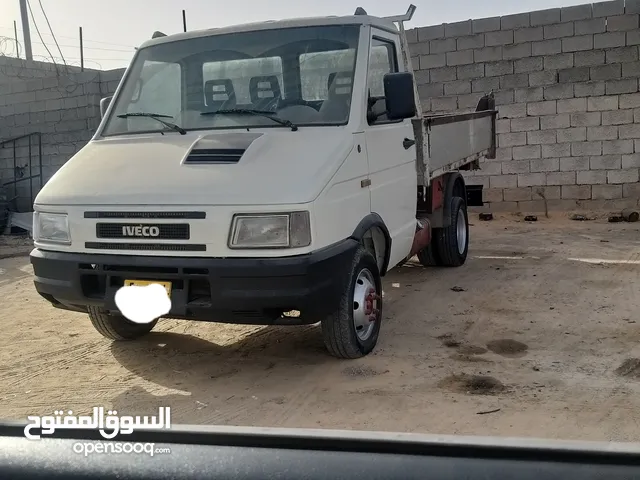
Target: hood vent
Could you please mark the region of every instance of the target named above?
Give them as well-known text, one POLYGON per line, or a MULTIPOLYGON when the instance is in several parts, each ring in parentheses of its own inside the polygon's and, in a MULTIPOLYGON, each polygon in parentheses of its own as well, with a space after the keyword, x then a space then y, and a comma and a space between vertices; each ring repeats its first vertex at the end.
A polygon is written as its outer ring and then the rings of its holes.
POLYGON ((185 160, 185 164, 233 164, 238 163, 245 151, 244 149, 193 149, 189 154, 185 160))

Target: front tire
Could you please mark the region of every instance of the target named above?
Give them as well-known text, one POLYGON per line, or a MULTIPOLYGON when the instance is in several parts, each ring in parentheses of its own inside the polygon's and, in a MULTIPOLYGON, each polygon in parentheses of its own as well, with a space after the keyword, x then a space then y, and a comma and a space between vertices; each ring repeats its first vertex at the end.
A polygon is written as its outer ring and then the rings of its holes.
POLYGON ((450 221, 449 226, 440 230, 439 234, 434 239, 436 242, 435 248, 439 255, 441 261, 440 265, 450 267, 457 267, 463 265, 467 258, 469 242, 469 225, 466 204, 463 198, 455 196, 451 198, 450 211, 450 221))
POLYGON ((382 315, 382 283, 377 264, 373 256, 360 245, 355 254, 346 285, 347 286, 336 311, 321 322, 321 326, 325 345, 331 355, 343 359, 353 359, 363 357, 372 351, 376 346, 380 330, 382 315))
POLYGON ((88 313, 93 326, 100 334, 109 339, 114 340, 133 340, 141 337, 147 334, 153 329, 158 320, 145 324, 139 324, 129 321, 126 317, 116 314, 111 314, 101 307, 88 306, 88 313))

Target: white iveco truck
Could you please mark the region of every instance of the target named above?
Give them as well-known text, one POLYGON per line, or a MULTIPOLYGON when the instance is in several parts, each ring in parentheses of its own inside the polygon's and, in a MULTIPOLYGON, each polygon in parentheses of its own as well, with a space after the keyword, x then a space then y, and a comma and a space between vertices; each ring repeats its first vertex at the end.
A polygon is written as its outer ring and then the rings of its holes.
POLYGON ((458 170, 478 167, 478 158, 495 154, 495 110, 492 94, 482 97, 475 112, 423 117, 416 91, 404 28, 416 8, 412 5, 405 16, 374 18, 359 8, 353 16, 286 20, 190 32, 167 36, 158 32, 138 49, 113 98, 102 99, 103 119, 92 140, 53 176, 35 199, 33 264, 37 291, 55 307, 86 313, 100 334, 115 340, 134 339, 148 333, 155 324, 130 323, 116 308, 115 293, 125 285, 162 284, 173 302, 168 318, 250 324, 320 324, 328 351, 339 358, 356 358, 370 353, 377 343, 383 317, 382 276, 416 254, 423 265, 460 266, 466 261, 469 238, 467 205, 477 202, 458 170))

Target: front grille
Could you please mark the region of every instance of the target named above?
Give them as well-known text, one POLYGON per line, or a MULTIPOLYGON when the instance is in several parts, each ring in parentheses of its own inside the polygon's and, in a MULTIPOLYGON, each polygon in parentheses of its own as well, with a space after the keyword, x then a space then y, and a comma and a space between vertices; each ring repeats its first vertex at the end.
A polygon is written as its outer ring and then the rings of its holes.
POLYGON ((112 250, 131 250, 154 251, 206 251, 206 245, 200 244, 169 244, 147 243, 117 243, 95 242, 85 242, 85 248, 89 249, 112 250))
POLYGON ((108 219, 192 219, 206 219, 206 212, 194 211, 172 212, 120 212, 98 211, 88 211, 84 213, 84 218, 108 219))
POLYGON ((190 237, 190 228, 189 224, 141 224, 107 223, 98 223, 96 226, 96 237, 108 239, 111 238, 146 238, 150 236, 154 239, 175 240, 188 240, 190 237), (147 233, 151 232, 151 235, 131 235, 127 234, 127 229, 130 230, 140 226, 145 227, 147 233))

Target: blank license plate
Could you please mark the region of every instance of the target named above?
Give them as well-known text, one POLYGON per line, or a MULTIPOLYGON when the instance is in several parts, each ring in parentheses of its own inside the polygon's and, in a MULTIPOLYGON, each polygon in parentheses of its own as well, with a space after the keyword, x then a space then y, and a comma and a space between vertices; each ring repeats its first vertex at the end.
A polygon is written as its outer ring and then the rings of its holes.
POLYGON ((124 286, 139 286, 144 287, 153 284, 158 284, 164 287, 169 297, 171 296, 171 290, 172 284, 171 282, 161 281, 139 280, 124 280, 124 286))

